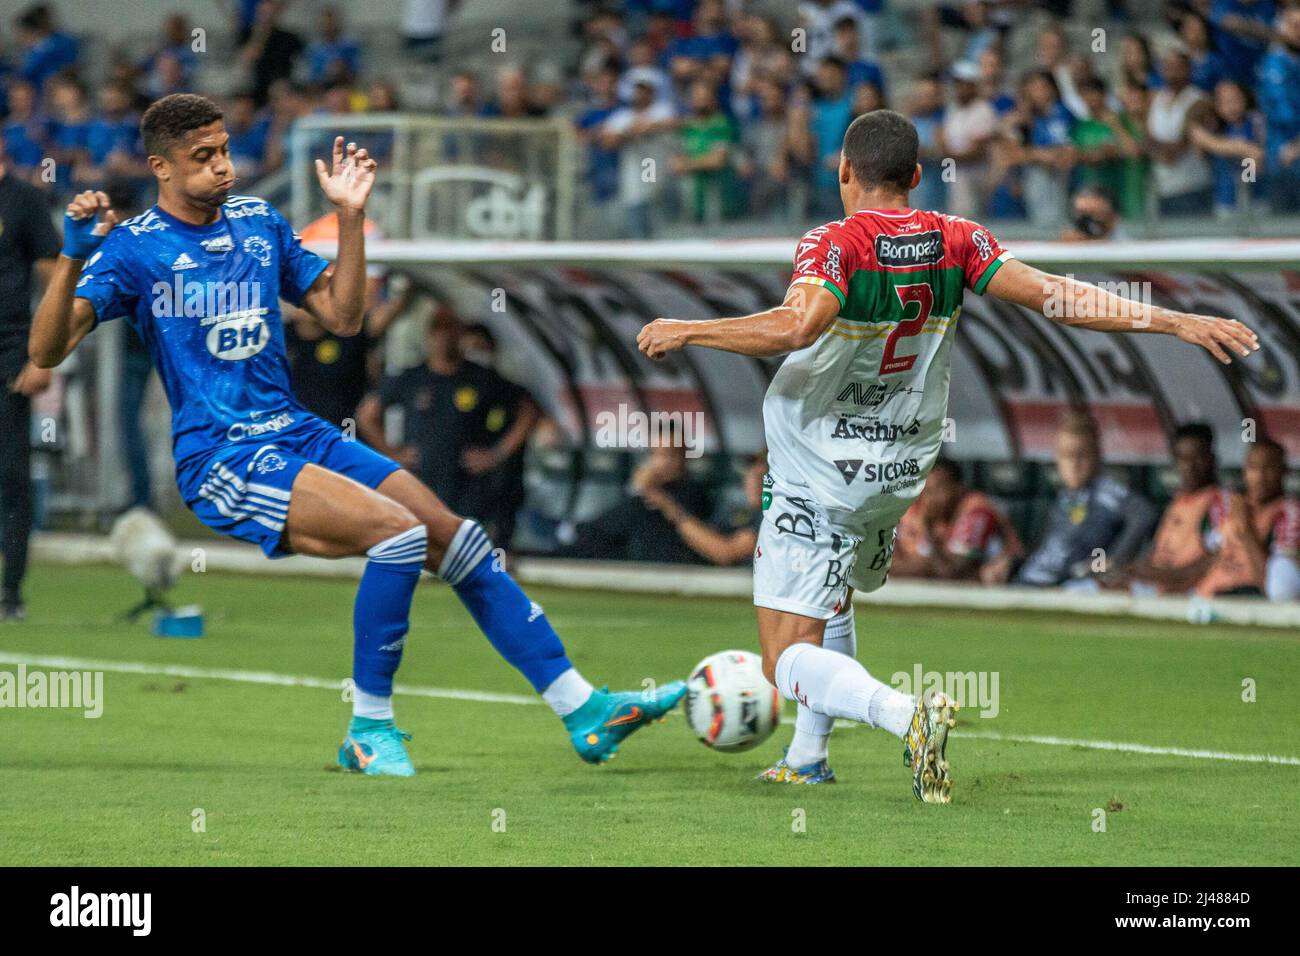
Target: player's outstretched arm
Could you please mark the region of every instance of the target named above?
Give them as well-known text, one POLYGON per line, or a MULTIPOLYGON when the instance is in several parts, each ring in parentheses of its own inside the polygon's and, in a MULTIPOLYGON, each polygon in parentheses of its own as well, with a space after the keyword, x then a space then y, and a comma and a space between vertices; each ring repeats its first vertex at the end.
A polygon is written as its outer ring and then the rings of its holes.
POLYGON ((637 338, 638 349, 652 359, 659 360, 669 353, 690 345, 717 349, 750 356, 763 357, 785 354, 812 345, 831 324, 841 308, 839 299, 831 292, 819 286, 800 284, 790 288, 781 306, 744 317, 694 321, 659 318, 643 327, 637 338))
POLYGON ((303 305, 330 331, 338 335, 351 336, 360 332, 364 320, 367 284, 364 242, 365 205, 375 181, 377 164, 364 148, 358 148, 356 143, 347 143, 345 149, 343 136, 337 136, 334 141, 332 163, 328 169, 321 159, 314 161, 319 184, 327 199, 334 205, 338 221, 338 242, 336 262, 311 287, 303 297, 303 305))
POLYGON ((59 365, 96 323, 94 309, 88 300, 74 297, 74 292, 85 260, 90 256, 118 220, 104 192, 87 191, 76 196, 65 210, 63 249, 50 272, 43 296, 34 314, 28 342, 29 359, 38 368, 52 368, 59 365))
POLYGON ((1174 335, 1186 342, 1203 347, 1225 365, 1231 361, 1230 352, 1245 358, 1259 348, 1256 333, 1237 320, 1180 312, 1122 297, 1072 277, 1049 274, 1013 259, 1006 262, 989 281, 985 293, 1028 308, 1064 325, 1105 332, 1154 332, 1174 335))

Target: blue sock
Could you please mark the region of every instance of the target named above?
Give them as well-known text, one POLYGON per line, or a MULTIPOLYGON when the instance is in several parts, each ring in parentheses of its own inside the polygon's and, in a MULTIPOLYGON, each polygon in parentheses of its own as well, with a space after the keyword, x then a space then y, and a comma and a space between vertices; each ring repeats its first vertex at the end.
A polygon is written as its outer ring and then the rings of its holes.
POLYGON ((391 697, 394 676, 399 666, 409 626, 409 614, 414 590, 418 582, 427 552, 427 530, 423 524, 377 544, 367 552, 369 559, 361 579, 354 608, 354 654, 353 677, 356 687, 367 694, 382 698, 391 697))
POLYGON ((492 552, 491 542, 479 524, 467 519, 458 530, 438 570, 438 576, 450 585, 496 650, 529 681, 536 691, 542 692, 558 677, 572 667, 559 638, 548 622, 540 606, 532 602, 501 565, 492 552))

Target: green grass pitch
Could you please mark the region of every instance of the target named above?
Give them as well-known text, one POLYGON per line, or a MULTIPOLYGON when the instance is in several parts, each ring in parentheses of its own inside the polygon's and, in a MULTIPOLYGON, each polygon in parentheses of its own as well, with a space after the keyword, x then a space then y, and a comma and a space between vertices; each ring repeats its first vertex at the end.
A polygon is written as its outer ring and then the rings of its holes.
MULTIPOLYGON (((0 709, 0 865, 196 865, 979 864, 1291 864, 1300 838, 1296 796, 1300 767, 994 740, 989 737, 1036 735, 1295 758, 1300 640, 1285 631, 1070 616, 858 607, 859 659, 880 678, 921 665, 928 670, 998 672, 1000 713, 985 719, 966 709, 949 748, 955 781, 952 806, 916 804, 895 738, 862 727, 836 728, 830 751, 839 784, 812 788, 763 785, 751 779, 789 739, 787 726, 755 752, 715 754, 693 740, 680 713, 633 736, 606 768, 582 765, 545 706, 399 695, 398 724, 414 733, 415 779, 371 779, 334 770, 334 753, 350 711, 334 689, 106 672, 102 718, 56 709, 0 709), (1255 681, 1255 702, 1242 701, 1245 680, 1255 681)), ((0 629, 0 653, 13 657, 55 656, 341 679, 350 672, 352 582, 212 573, 188 576, 173 596, 205 606, 209 636, 197 641, 159 639, 113 618, 136 599, 136 585, 119 569, 36 566, 28 587, 29 622, 0 629)), ((538 589, 536 593, 584 674, 619 689, 679 677, 708 652, 756 646, 752 609, 747 602, 538 589)), ((426 580, 417 595, 400 685, 529 695, 527 684, 497 657, 446 587, 426 580)))

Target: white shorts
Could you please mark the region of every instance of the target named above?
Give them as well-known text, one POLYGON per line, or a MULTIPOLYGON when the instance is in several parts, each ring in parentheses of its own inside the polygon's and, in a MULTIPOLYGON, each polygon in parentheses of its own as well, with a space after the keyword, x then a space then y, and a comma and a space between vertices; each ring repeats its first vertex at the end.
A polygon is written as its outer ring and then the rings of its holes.
POLYGON ((867 593, 883 586, 892 562, 894 536, 900 515, 886 515, 867 522, 853 533, 833 521, 807 489, 788 486, 768 475, 764 483, 764 514, 754 555, 753 595, 755 605, 824 620, 833 617, 845 606, 850 588, 867 593))

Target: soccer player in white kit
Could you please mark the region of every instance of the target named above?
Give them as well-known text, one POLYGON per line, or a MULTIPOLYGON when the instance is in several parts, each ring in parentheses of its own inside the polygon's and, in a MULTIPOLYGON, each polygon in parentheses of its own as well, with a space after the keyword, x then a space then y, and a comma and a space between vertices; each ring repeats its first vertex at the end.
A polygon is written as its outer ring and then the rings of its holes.
POLYGON ((912 770, 914 796, 926 803, 948 803, 952 786, 944 747, 957 703, 940 691, 912 698, 876 680, 857 660, 851 593, 878 589, 888 576, 897 521, 921 491, 941 449, 948 400, 950 354, 965 288, 1021 305, 1069 326, 1099 331, 1165 333, 1200 346, 1224 363, 1258 349, 1257 336, 1239 321, 1178 312, 1123 298, 1069 277, 1046 274, 1013 258, 986 229, 965 219, 908 207, 908 194, 920 181, 917 132, 909 120, 894 111, 879 110, 857 117, 845 134, 838 173, 845 218, 809 231, 797 247, 791 283, 781 306, 748 316, 700 321, 657 319, 639 332, 638 347, 653 360, 691 344, 753 356, 788 355, 767 390, 763 410, 769 457, 763 520, 754 557, 754 594, 765 676, 799 707, 794 737, 785 757, 759 778, 780 783, 831 783, 826 747, 834 718, 850 719, 889 731, 904 741, 904 761, 912 770))

